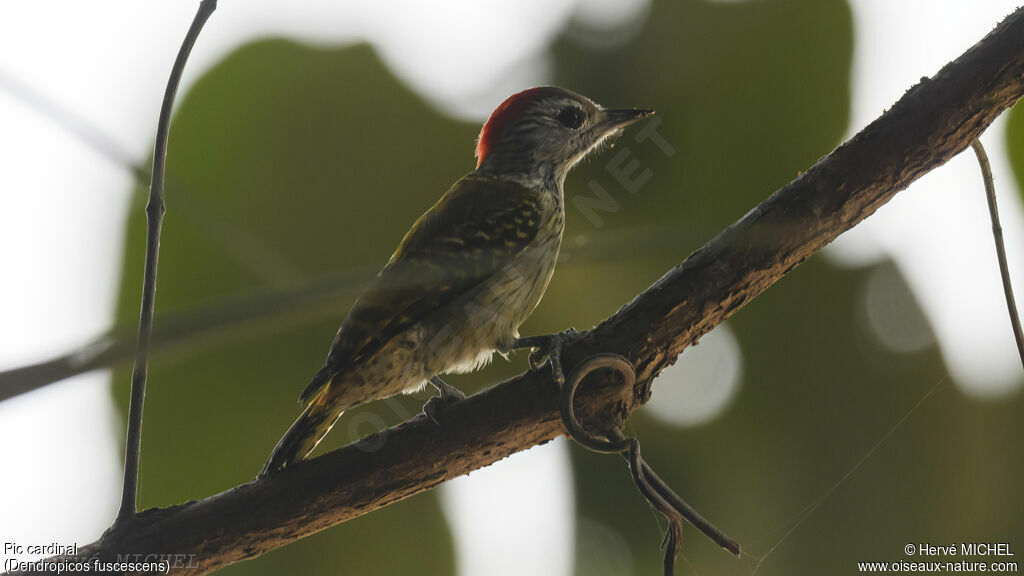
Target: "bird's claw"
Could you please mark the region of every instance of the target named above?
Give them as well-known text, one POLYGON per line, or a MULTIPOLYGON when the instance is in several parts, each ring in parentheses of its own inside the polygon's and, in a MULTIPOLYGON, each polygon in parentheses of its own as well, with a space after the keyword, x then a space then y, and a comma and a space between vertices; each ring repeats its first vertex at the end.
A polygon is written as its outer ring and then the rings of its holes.
POLYGON ((538 371, 541 369, 548 358, 547 351, 541 348, 535 348, 529 353, 528 360, 531 370, 538 371))
POLYGON ((424 404, 422 408, 422 413, 428 417, 435 425, 440 426, 441 413, 444 411, 448 403, 440 396, 431 396, 424 404))
POLYGON ((566 345, 580 339, 586 335, 587 331, 577 331, 573 327, 559 333, 516 339, 515 348, 534 348, 528 358, 531 369, 538 370, 544 365, 545 361, 551 366, 552 376, 556 383, 560 386, 564 384, 565 378, 562 363, 562 351, 566 345))
POLYGON ((422 411, 434 424, 440 426, 440 421, 443 413, 450 405, 467 398, 462 391, 446 382, 439 377, 435 376, 428 381, 438 390, 439 394, 428 399, 423 406, 422 411))

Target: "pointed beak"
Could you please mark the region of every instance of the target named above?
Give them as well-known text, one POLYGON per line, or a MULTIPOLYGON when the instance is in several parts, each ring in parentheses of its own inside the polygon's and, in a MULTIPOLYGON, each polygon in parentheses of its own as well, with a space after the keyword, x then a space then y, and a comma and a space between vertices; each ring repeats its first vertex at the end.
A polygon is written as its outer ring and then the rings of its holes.
POLYGON ((602 111, 603 119, 594 127, 603 133, 611 133, 622 129, 640 120, 648 117, 654 114, 655 110, 645 109, 606 109, 602 111))

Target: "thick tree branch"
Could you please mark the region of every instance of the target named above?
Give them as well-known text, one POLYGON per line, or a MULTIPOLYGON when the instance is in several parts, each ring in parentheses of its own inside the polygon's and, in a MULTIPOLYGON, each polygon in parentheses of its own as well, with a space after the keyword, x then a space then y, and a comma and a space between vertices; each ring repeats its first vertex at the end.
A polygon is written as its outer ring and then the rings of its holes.
MULTIPOLYGON (((852 139, 756 207, 565 352, 567 368, 601 350, 625 355, 635 365, 638 379, 633 391, 606 381, 598 395, 583 389, 579 402, 584 414, 604 405, 619 419, 648 399, 651 381, 686 348, 815 252, 872 213, 915 180, 965 149, 994 119, 1024 95, 1024 12, 1021 8, 965 54, 907 92, 896 105, 852 139)), ((440 428, 421 418, 274 475, 195 502, 142 513, 136 521, 108 533, 84 552, 108 558, 126 554, 185 554, 189 566, 179 574, 203 574, 369 512, 563 434, 557 407, 557 393, 546 372, 524 374, 452 406, 440 428)))

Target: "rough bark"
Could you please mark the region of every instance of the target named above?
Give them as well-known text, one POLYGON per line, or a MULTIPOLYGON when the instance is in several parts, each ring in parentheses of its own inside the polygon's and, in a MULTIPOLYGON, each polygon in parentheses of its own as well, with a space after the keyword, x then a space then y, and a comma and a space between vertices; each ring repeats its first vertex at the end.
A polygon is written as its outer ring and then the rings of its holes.
MULTIPOLYGON (((918 178, 964 150, 999 115, 1024 95, 1024 9, 1018 10, 961 57, 910 89, 896 105, 850 140, 760 204, 564 352, 567 368, 590 354, 603 351, 620 353, 635 363, 638 379, 633 391, 609 380, 580 394, 580 409, 603 412, 603 421, 621 419, 649 398, 650 382, 685 349, 826 244, 868 216, 918 178)), ((523 374, 472 397, 448 410, 440 428, 421 417, 281 473, 207 498, 164 509, 146 511, 133 523, 118 527, 82 552, 110 559, 125 554, 182 554, 187 567, 178 574, 205 574, 227 564, 249 558, 431 488, 443 482, 563 434, 556 405, 556 389, 546 372, 523 374)))

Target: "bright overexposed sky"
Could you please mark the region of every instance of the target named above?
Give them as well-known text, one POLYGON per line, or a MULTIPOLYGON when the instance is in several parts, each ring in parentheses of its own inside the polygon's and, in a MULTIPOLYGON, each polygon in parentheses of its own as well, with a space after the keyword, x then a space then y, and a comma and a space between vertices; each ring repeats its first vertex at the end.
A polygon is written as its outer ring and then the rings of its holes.
MULTIPOLYGON (((125 171, 13 94, 27 89, 102 130, 134 161, 147 155, 168 70, 198 2, 138 2, 114 0, 102 4, 65 1, 10 3, 0 23, 0 214, 0 370, 47 357, 106 331, 113 315, 130 178, 125 171)), ((244 3, 222 2, 192 53, 182 89, 239 44, 270 34, 319 43, 372 42, 392 69, 443 111, 480 120, 508 93, 547 81, 546 46, 569 19, 577 18, 606 27, 632 27, 647 8, 645 0, 516 0, 425 3, 413 0, 351 3, 305 0, 288 3, 248 0, 244 3)), ((1003 306, 980 181, 973 157, 962 156, 929 175, 828 249, 832 259, 853 265, 894 257, 934 326, 943 355, 958 383, 979 397, 1014 392, 1021 383, 1003 306)), ((0 438, 5 438, 4 473, 0 475, 0 541, 88 543, 98 537, 116 512, 123 441, 104 372, 83 375, 0 404, 0 438)), ((573 538, 571 476, 566 443, 556 441, 444 486, 442 501, 456 537, 461 576, 478 576, 484 567, 502 566, 510 574, 545 572, 554 576, 570 574, 573 538), (518 534, 548 543, 539 559, 503 545, 518 534), (490 491, 504 494, 486 506, 474 505, 490 491), (502 526, 501 537, 484 538, 486 527, 502 526), (542 514, 553 520, 540 524, 523 521, 542 514)), ((851 135, 877 116, 915 82, 965 50, 1016 7, 1013 1, 960 2, 956 0, 851 0, 856 28, 851 135)), ((683 425, 698 425, 729 407, 741 380, 738 344, 726 328, 710 337, 672 372, 671 403, 691 410, 653 409, 652 416, 683 425), (723 388, 708 391, 706 378, 686 378, 689 370, 712 370, 723 388)), ((993 162, 1012 266, 1022 261, 1024 218, 1003 145, 1001 121, 983 138, 993 162)), ((1024 280, 1016 266, 1016 285, 1024 280)))

